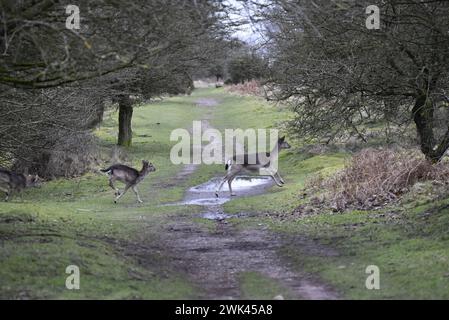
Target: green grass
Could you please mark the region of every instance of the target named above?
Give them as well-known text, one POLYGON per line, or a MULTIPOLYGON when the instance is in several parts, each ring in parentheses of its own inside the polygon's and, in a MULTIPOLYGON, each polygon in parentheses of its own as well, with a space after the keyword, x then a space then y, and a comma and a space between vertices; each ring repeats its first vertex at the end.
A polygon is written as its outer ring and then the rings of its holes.
POLYGON ((260 98, 235 95, 226 93, 222 90, 217 90, 209 96, 221 101, 221 106, 214 113, 214 117, 212 120, 212 126, 222 131, 229 128, 235 129, 239 128, 244 129, 251 128, 255 129, 272 128, 278 129, 282 124, 285 121, 291 118, 292 114, 284 107, 279 107, 270 105, 260 98))
MULTIPOLYGON (((291 211, 300 204, 299 190, 304 187, 304 182, 310 175, 319 173, 326 174, 336 171, 343 166, 344 160, 347 155, 339 153, 335 153, 311 157, 303 154, 298 149, 303 146, 298 142, 290 140, 287 135, 287 141, 292 145, 292 149, 282 151, 279 157, 279 170, 287 184, 281 188, 275 186, 270 189, 269 193, 257 196, 237 198, 225 204, 225 211, 229 213, 248 212, 267 212, 274 213, 291 211)), ((209 90, 208 96, 220 101, 220 106, 213 109, 213 117, 211 121, 212 126, 224 133, 225 129, 275 129, 282 128, 285 121, 293 115, 284 107, 271 105, 259 98, 229 94, 221 90, 209 90)), ((216 175, 225 175, 223 165, 213 165, 207 166, 203 165, 201 172, 207 172, 204 178, 216 175)), ((279 135, 283 135, 284 131, 280 130, 279 135)))
POLYGON ((239 277, 240 286, 242 294, 242 299, 265 300, 271 300, 276 297, 280 295, 285 299, 290 299, 293 297, 290 291, 281 285, 275 280, 268 277, 258 272, 242 272, 239 277))
MULTIPOLYGON (((0 238, 2 242, 0 265, 0 298, 102 298, 113 299, 144 298, 155 299, 196 297, 188 280, 167 266, 163 256, 153 254, 150 248, 147 253, 153 261, 150 266, 143 266, 132 256, 124 250, 134 242, 142 240, 149 243, 156 241, 162 225, 167 221, 169 215, 180 213, 194 213, 198 209, 194 207, 164 207, 159 204, 180 200, 186 187, 181 184, 167 188, 161 187, 180 170, 181 166, 172 165, 168 158, 171 146, 176 142, 169 141, 170 133, 175 128, 190 128, 193 120, 200 117, 201 111, 195 104, 195 96, 170 98, 164 101, 135 108, 133 120, 134 139, 132 147, 127 150, 130 159, 129 164, 139 167, 141 159, 148 159, 158 168, 139 187, 141 195, 145 200, 145 204, 137 204, 132 191, 123 197, 119 205, 113 204, 112 190, 107 186, 107 176, 97 173, 91 173, 75 179, 59 179, 46 183, 42 188, 27 190, 22 197, 14 197, 10 203, 0 203, 0 238), (65 268, 72 263, 80 267, 82 291, 70 291, 65 288, 65 268)), ((115 143, 117 132, 117 112, 110 112, 101 128, 96 132, 100 140, 103 157, 107 159, 115 143)))
MULTIPOLYGON (((408 299, 449 299, 449 294, 449 215, 449 208, 439 206, 443 204, 429 202, 426 197, 415 198, 403 204, 392 206, 382 211, 366 212, 355 211, 342 214, 331 214, 327 212, 320 215, 306 218, 295 218, 282 221, 269 217, 281 213, 289 212, 304 201, 300 199, 299 192, 304 186, 304 181, 312 175, 320 173, 326 175, 333 173, 342 167, 348 155, 341 153, 329 153, 319 156, 309 157, 298 152, 299 145, 293 141, 293 150, 283 151, 279 161, 280 172, 286 181, 285 188, 272 187, 269 193, 257 196, 239 198, 225 204, 225 210, 230 213, 252 212, 251 218, 231 220, 235 225, 241 228, 267 226, 272 230, 287 237, 298 236, 313 239, 313 243, 328 249, 336 255, 314 250, 293 241, 283 249, 281 254, 300 270, 305 270, 315 275, 335 287, 342 297, 353 299, 408 299), (365 272, 368 265, 376 265, 380 268, 381 290, 366 290, 365 281, 368 276, 365 272), (430 211, 432 215, 424 215, 430 211)), ((234 98, 229 98, 227 108, 220 109, 221 117, 228 119, 237 119, 240 128, 269 127, 279 121, 278 111, 261 106, 262 101, 246 98, 245 107, 233 101, 234 98), (242 110, 247 110, 249 115, 259 114, 257 116, 239 117, 242 110)))
POLYGON ((449 200, 442 200, 436 203, 430 203, 418 207, 408 204, 413 209, 408 209, 403 206, 394 206, 376 212, 354 211, 341 214, 324 214, 304 218, 290 219, 283 221, 262 216, 249 218, 244 221, 234 219, 233 222, 241 228, 255 227, 262 225, 279 234, 285 235, 286 243, 280 254, 293 264, 298 271, 306 271, 319 277, 324 282, 332 285, 342 297, 350 299, 449 299, 449 236, 447 232, 449 228, 449 200), (380 269, 380 290, 367 290, 364 284, 368 276, 365 272, 368 265, 377 265, 380 269))
MULTIPOLYGON (((165 203, 179 201, 188 187, 225 173, 222 165, 201 165, 196 172, 182 183, 170 184, 170 180, 183 167, 174 165, 169 160, 169 151, 176 142, 168 140, 171 132, 175 128, 190 128, 193 120, 208 119, 212 126, 222 131, 227 128, 275 128, 291 116, 289 112, 266 103, 261 99, 231 95, 220 89, 201 89, 194 92, 191 96, 175 97, 136 108, 134 112, 133 125, 134 134, 133 145, 128 150, 129 164, 139 168, 141 159, 149 159, 158 168, 139 187, 144 203, 138 205, 132 192, 124 196, 118 206, 112 203, 113 193, 107 185, 107 177, 95 171, 75 179, 59 179, 46 183, 42 188, 25 191, 22 197, 14 197, 10 203, 0 203, 0 298, 29 298, 78 299, 88 298, 127 299, 139 298, 156 299, 197 298, 197 288, 171 265, 159 246, 160 232, 166 224, 179 215, 191 215, 193 223, 201 224, 213 232, 216 226, 214 222, 200 219, 195 215, 201 208, 193 206, 160 206, 165 203), (81 290, 72 291, 65 289, 65 268, 72 264, 79 265, 81 273, 81 290), (210 107, 196 106, 195 101, 200 97, 215 98, 221 102, 220 106, 210 107), (137 242, 145 247, 143 252, 132 249, 137 242)), ((330 174, 342 167, 347 155, 342 153, 330 153, 318 156, 312 156, 300 153, 301 144, 286 137, 293 148, 281 153, 279 165, 281 174, 287 182, 284 188, 274 186, 264 195, 238 198, 225 204, 224 208, 227 213, 247 212, 252 214, 246 218, 232 219, 231 224, 238 228, 268 228, 287 240, 280 253, 294 268, 312 273, 337 289, 342 297, 354 299, 427 298, 449 299, 449 199, 433 203, 426 199, 411 198, 401 204, 373 212, 355 211, 338 214, 323 213, 316 216, 278 220, 275 214, 289 212, 304 201, 298 194, 308 178, 317 173, 330 174), (377 265, 380 269, 380 290, 366 290, 365 285, 367 265, 377 265)), ((279 294, 289 299, 289 292, 274 280, 256 272, 246 272, 239 275, 241 291, 244 297, 250 299, 270 299, 279 294)), ((96 133, 99 139, 105 166, 117 139, 117 112, 110 112, 96 133)))

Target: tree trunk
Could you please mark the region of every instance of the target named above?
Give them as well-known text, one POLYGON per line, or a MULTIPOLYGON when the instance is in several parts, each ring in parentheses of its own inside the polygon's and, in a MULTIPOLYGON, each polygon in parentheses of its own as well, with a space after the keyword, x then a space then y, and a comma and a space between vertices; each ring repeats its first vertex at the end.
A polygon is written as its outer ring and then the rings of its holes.
POLYGON ((440 141, 436 141, 433 130, 434 114, 433 102, 427 95, 422 95, 417 97, 412 111, 414 120, 420 140, 421 151, 425 154, 426 159, 434 163, 438 162, 443 157, 449 146, 449 127, 447 130, 446 134, 442 137, 440 141))
POLYGON ((132 102, 129 96, 123 96, 119 97, 119 123, 118 144, 119 146, 130 147, 132 143, 132 117, 133 111, 132 102))

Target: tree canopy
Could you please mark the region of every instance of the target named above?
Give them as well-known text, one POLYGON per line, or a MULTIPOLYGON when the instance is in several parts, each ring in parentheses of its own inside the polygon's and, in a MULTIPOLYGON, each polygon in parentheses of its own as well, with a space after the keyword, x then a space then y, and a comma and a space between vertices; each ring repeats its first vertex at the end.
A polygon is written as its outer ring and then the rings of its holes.
MULTIPOLYGON (((219 1, 147 0, 127 1, 105 0, 79 0, 76 4, 79 8, 80 30, 66 28, 66 7, 72 2, 53 0, 32 0, 18 1, 6 0, 0 2, 0 130, 2 137, 0 144, 0 160, 5 166, 20 158, 31 166, 33 162, 41 162, 42 153, 57 152, 58 146, 64 146, 64 141, 76 134, 80 137, 89 137, 88 133, 101 119, 102 113, 111 100, 125 107, 132 106, 131 95, 145 100, 158 95, 188 92, 192 89, 191 71, 212 57, 219 43, 228 36, 226 5, 219 1)), ((130 121, 123 126, 130 132, 130 121)))
POLYGON ((330 141, 349 129, 363 136, 363 126, 373 117, 400 127, 413 121, 416 126, 422 152, 432 161, 439 161, 449 146, 448 113, 441 112, 441 108, 447 108, 449 81, 449 4, 445 1, 425 1, 411 0, 405 1, 387 0, 380 3, 380 30, 367 29, 365 21, 368 17, 365 13, 371 1, 327 1, 323 0, 305 1, 273 0, 257 7, 259 18, 264 20, 272 66, 271 84, 274 99, 287 102, 293 106, 296 116, 291 124, 297 134, 303 137, 328 136, 330 141))

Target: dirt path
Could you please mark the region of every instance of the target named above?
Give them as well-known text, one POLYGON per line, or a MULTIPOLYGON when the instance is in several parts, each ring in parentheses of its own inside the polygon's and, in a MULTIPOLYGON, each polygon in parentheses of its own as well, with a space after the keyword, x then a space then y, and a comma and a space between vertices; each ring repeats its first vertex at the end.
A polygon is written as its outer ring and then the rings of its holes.
MULTIPOLYGON (((244 272, 257 272, 278 282, 282 287, 286 289, 290 297, 300 299, 337 299, 337 295, 331 288, 319 283, 307 274, 300 274, 293 272, 289 266, 279 257, 277 252, 282 246, 282 241, 274 235, 264 230, 251 229, 247 230, 237 230, 230 225, 218 220, 215 232, 202 229, 185 219, 179 219, 166 227, 167 234, 166 243, 172 250, 172 258, 181 270, 185 272, 201 291, 200 298, 209 299, 239 299, 244 298, 240 289, 239 276, 244 272)), ((285 292, 279 292, 271 298, 282 296, 285 292)))
MULTIPOLYGON (((199 217, 215 220, 215 230, 209 229, 192 221, 191 216, 175 216, 162 232, 163 242, 169 258, 179 271, 187 275, 200 291, 200 298, 209 299, 236 299, 245 298, 242 293, 239 280, 242 273, 247 272, 257 272, 276 281, 281 287, 286 289, 290 297, 302 299, 338 299, 337 294, 330 288, 313 279, 309 274, 293 272, 291 267, 279 257, 278 253, 284 243, 280 237, 262 228, 240 230, 225 221, 229 217, 223 213, 223 203, 230 200, 225 188, 220 198, 216 199, 213 190, 218 180, 213 178, 210 182, 186 190, 185 198, 182 204, 187 205, 192 204, 201 205, 205 208, 199 217)), ((241 187, 238 191, 238 196, 246 196, 264 193, 272 184, 272 180, 260 179, 254 180, 255 186, 249 187, 254 179, 242 180, 241 187)), ((174 179, 173 183, 178 183, 186 180, 199 167, 196 165, 187 165, 174 179)), ((206 108, 218 107, 219 102, 213 99, 203 98, 198 100, 197 104, 206 108)), ((210 128, 209 123, 211 112, 207 111, 208 119, 203 119, 203 125, 210 128)), ((282 298, 283 293, 279 292, 272 297, 282 298)), ((298 240, 298 245, 303 245, 302 241, 298 240)), ((311 247, 310 240, 307 246, 311 247)))

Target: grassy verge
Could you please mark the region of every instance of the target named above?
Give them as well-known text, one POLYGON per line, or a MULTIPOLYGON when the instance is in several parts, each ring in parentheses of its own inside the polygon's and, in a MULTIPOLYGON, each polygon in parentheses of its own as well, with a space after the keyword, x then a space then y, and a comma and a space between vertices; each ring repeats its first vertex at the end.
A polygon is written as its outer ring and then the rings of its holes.
MULTIPOLYGON (((170 132, 176 128, 190 128, 193 120, 208 119, 212 127, 222 130, 229 128, 275 128, 290 115, 286 111, 269 105, 259 99, 226 94, 222 89, 196 90, 191 97, 178 97, 136 108, 133 124, 135 138, 133 146, 128 151, 130 164, 139 167, 141 159, 148 159, 158 168, 138 187, 145 204, 137 204, 132 193, 127 194, 118 206, 112 203, 112 192, 107 185, 107 177, 96 172, 71 180, 61 179, 47 183, 42 188, 26 191, 22 198, 15 198, 9 203, 0 203, 0 298, 48 298, 67 299, 98 298, 121 299, 142 298, 155 299, 196 297, 196 289, 185 277, 174 270, 160 249, 158 241, 163 226, 177 215, 192 215, 201 209, 193 206, 161 206, 162 203, 180 201, 186 188, 206 181, 213 176, 225 174, 222 165, 201 165, 185 182, 174 184, 169 182, 182 167, 171 164, 168 157, 173 142, 169 141, 170 132), (80 266, 81 278, 81 290, 70 291, 65 288, 66 267, 71 264, 80 266), (213 98, 221 102, 219 107, 196 106, 195 101, 202 97, 213 98)), ((224 204, 227 213, 245 212, 253 214, 247 218, 233 219, 231 223, 240 228, 267 228, 285 237, 287 243, 280 254, 296 268, 315 274, 338 290, 343 297, 356 299, 415 298, 449 298, 449 200, 441 200, 435 203, 412 198, 409 202, 376 211, 354 211, 341 214, 324 213, 314 216, 281 220, 274 218, 279 213, 289 212, 304 201, 298 194, 306 179, 317 172, 330 173, 342 167, 346 154, 332 153, 316 156, 301 154, 295 142, 288 140, 294 147, 280 156, 280 172, 286 181, 286 187, 273 186, 266 195, 239 198, 224 204), (366 268, 370 264, 380 268, 380 290, 365 289, 366 268)), ((239 275, 240 284, 243 295, 248 298, 271 298, 283 290, 277 283, 257 273, 250 272, 239 275)), ((117 135, 117 113, 108 114, 102 127, 97 131, 104 159, 108 159, 117 135)), ((214 224, 193 217, 192 222, 205 224, 213 230, 214 224)))
MULTIPOLYGON (((280 171, 287 183, 284 188, 273 187, 268 194, 251 197, 239 198, 225 204, 226 211, 232 213, 244 211, 254 213, 249 219, 234 219, 232 223, 241 228, 254 228, 267 227, 274 232, 284 235, 287 244, 280 254, 299 270, 304 270, 314 274, 337 289, 343 297, 353 299, 407 299, 449 299, 449 236, 447 232, 449 228, 449 200, 442 200, 436 203, 418 198, 377 211, 352 211, 341 214, 323 213, 317 216, 288 219, 284 221, 272 217, 281 212, 289 212, 303 201, 298 193, 307 178, 319 172, 329 174, 341 168, 347 155, 340 153, 332 153, 311 157, 298 153, 294 150, 282 153, 280 160, 280 171), (379 266, 380 273, 380 290, 367 290, 365 284, 367 277, 366 268, 371 265, 379 266)), ((238 122, 242 128, 261 127, 275 125, 279 111, 261 106, 262 101, 254 98, 245 98, 248 114, 258 114, 238 122)), ((241 104, 233 103, 230 97, 229 106, 221 110, 223 118, 234 119, 242 112, 241 104)))
POLYGON ((351 212, 335 215, 325 215, 287 222, 271 221, 267 223, 274 229, 289 235, 300 235, 311 239, 315 239, 315 243, 335 250, 336 255, 325 250, 311 253, 308 247, 292 244, 285 247, 283 255, 295 263, 299 269, 319 274, 323 280, 334 285, 345 297, 355 299, 385 299, 389 298, 400 299, 449 299, 449 237, 447 233, 449 225, 449 201, 445 201, 415 208, 398 207, 376 212, 351 212), (366 290, 365 283, 367 278, 366 269, 370 264, 380 268, 380 290, 366 290))
MULTIPOLYGON (((130 164, 139 167, 141 159, 149 159, 158 168, 138 187, 145 204, 137 204, 132 191, 123 197, 119 205, 112 204, 112 192, 107 184, 107 176, 94 172, 73 180, 60 179, 47 183, 40 189, 27 190, 21 198, 15 197, 10 203, 0 203, 0 298, 107 298, 143 298, 154 299, 195 297, 190 283, 167 265, 165 259, 151 244, 157 242, 158 234, 170 215, 195 212, 196 208, 165 207, 160 204, 181 199, 185 188, 184 184, 167 186, 166 183, 183 167, 173 165, 169 160, 169 151, 174 142, 169 142, 170 132, 176 128, 190 128, 193 120, 200 117, 201 111, 194 103, 196 96, 178 97, 136 108, 133 119, 134 139, 133 146, 127 150, 130 164), (76 265, 80 268, 81 280, 81 290, 70 291, 65 288, 66 270, 67 265, 76 265), (142 261, 132 245, 138 241, 148 243, 148 248, 143 249, 147 261, 142 261)), ((106 117, 102 127, 97 131, 104 159, 108 158, 114 146, 117 133, 117 113, 113 112, 106 117)))
POLYGON ((273 299, 274 297, 278 296, 283 292, 283 299, 292 299, 293 295, 286 288, 282 286, 276 281, 257 272, 245 272, 240 274, 239 281, 242 294, 242 299, 269 300, 273 299))
MULTIPOLYGON (((287 139, 294 148, 287 150, 283 150, 279 157, 279 172, 286 182, 285 186, 281 188, 276 186, 272 187, 269 193, 257 196, 237 198, 225 204, 225 210, 229 213, 247 212, 270 213, 289 212, 300 204, 299 191, 304 185, 305 179, 313 173, 320 172, 324 174, 334 171, 342 167, 346 155, 341 153, 330 153, 325 155, 313 156, 298 151, 301 146, 288 138, 287 139)), ((288 110, 281 107, 271 105, 259 98, 224 93, 223 91, 216 91, 213 95, 221 102, 221 106, 214 113, 212 125, 223 132, 226 128, 241 129, 259 129, 282 128, 283 124, 291 115, 288 110)), ((226 173, 221 165, 215 173, 222 175, 226 173)), ((281 129, 280 135, 284 134, 281 129)))

